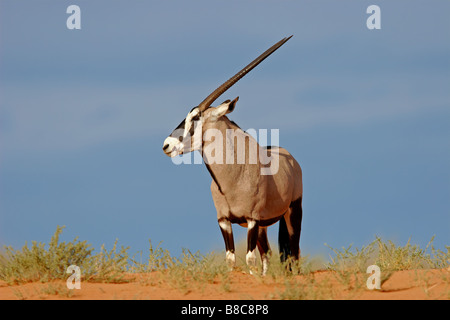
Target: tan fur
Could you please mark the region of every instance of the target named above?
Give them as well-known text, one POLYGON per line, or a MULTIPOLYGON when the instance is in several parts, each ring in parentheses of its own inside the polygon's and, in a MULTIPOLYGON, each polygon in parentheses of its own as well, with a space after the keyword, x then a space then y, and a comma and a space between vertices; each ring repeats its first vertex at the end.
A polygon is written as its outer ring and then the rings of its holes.
MULTIPOLYGON (((279 165, 278 172, 273 175, 260 175, 262 165, 259 161, 255 164, 225 164, 225 153, 223 164, 209 164, 220 185, 222 192, 220 192, 216 182, 212 180, 211 190, 217 213, 218 220, 225 218, 236 218, 260 220, 267 220, 283 216, 288 210, 290 203, 302 196, 302 174, 300 166, 288 151, 280 147, 273 147, 269 150, 262 150, 270 155, 279 155, 279 165)), ((253 137, 247 134, 234 124, 225 116, 213 123, 207 123, 203 125, 203 130, 214 127, 222 132, 224 138, 226 134, 226 129, 232 129, 237 130, 248 139, 257 144, 253 137)), ((246 161, 250 155, 248 147, 252 143, 246 143, 246 161)), ((204 142, 203 148, 217 142, 204 142)), ((226 141, 223 141, 222 149, 227 147, 226 141)), ((237 152, 235 143, 235 157, 237 152)))

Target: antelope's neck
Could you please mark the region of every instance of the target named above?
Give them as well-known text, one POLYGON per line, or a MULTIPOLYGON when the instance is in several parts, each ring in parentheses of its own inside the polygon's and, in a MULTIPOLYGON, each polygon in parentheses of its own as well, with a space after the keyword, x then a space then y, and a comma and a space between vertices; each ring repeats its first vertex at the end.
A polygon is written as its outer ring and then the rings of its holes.
POLYGON ((204 135, 203 146, 203 157, 207 168, 222 194, 238 192, 242 192, 242 187, 247 191, 251 191, 258 188, 260 177, 259 146, 256 140, 251 136, 245 132, 227 118, 223 117, 220 121, 218 121, 211 132, 204 135), (235 187, 240 186, 240 188, 235 187))

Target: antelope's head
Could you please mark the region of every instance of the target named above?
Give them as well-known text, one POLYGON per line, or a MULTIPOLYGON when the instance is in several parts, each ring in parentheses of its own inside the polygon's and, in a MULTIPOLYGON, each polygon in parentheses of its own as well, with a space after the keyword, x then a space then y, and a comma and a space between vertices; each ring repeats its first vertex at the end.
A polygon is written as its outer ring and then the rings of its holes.
POLYGON ((212 126, 224 116, 234 110, 238 97, 233 100, 227 100, 215 108, 210 105, 232 86, 260 63, 280 47, 293 36, 290 36, 279 41, 240 71, 216 89, 204 100, 196 107, 191 110, 180 124, 164 141, 163 146, 164 153, 170 157, 194 151, 200 149, 202 145, 202 140, 205 129, 212 126))

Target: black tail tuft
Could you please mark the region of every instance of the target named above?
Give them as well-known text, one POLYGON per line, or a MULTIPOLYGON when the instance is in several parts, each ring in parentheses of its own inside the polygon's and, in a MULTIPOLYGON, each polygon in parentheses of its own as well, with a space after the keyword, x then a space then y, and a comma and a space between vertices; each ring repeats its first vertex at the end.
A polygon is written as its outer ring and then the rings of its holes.
POLYGON ((291 252, 290 241, 286 223, 284 217, 280 219, 279 224, 278 244, 279 246, 280 259, 282 263, 287 261, 286 260, 291 256, 291 252))

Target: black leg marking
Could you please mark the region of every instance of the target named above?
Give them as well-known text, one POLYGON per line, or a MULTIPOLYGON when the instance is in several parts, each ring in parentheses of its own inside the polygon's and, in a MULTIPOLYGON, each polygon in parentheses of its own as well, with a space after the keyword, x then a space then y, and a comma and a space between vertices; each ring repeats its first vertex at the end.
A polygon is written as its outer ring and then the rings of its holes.
POLYGON ((226 251, 228 251, 232 253, 236 252, 235 251, 234 239, 232 231, 231 222, 225 219, 221 219, 220 221, 219 219, 219 226, 222 233, 223 239, 224 237, 225 247, 226 251))
POLYGON ((264 275, 268 272, 269 263, 270 247, 267 235, 267 228, 259 227, 258 236, 257 246, 260 253, 262 265, 262 274, 264 275))
POLYGON ((300 246, 299 246, 301 230, 302 214, 302 198, 300 198, 292 202, 291 201, 289 212, 280 220, 278 240, 279 240, 279 244, 280 258, 281 262, 285 262, 291 258, 294 260, 299 260, 300 256, 300 246))
POLYGON ((291 248, 290 239, 285 219, 285 217, 284 217, 280 219, 279 224, 278 242, 279 246, 280 259, 282 263, 286 262, 286 261, 291 254, 291 248))
POLYGON ((260 226, 258 233, 258 239, 257 243, 258 249, 261 255, 262 256, 266 255, 270 250, 270 247, 269 242, 267 236, 267 229, 265 228, 261 228, 260 226))
POLYGON ((258 236, 259 222, 254 220, 248 222, 247 242, 247 252, 256 250, 255 249, 258 241, 258 236))
POLYGON ((255 253, 258 240, 258 236, 259 232, 258 233, 259 225, 259 221, 253 220, 247 220, 248 229, 247 234, 247 246, 246 263, 249 268, 250 274, 253 274, 256 270, 256 253, 255 253))
POLYGON ((292 257, 297 261, 300 257, 300 247, 299 245, 301 232, 302 212, 302 197, 292 202, 290 206, 291 210, 290 220, 290 224, 293 230, 292 234, 289 234, 289 237, 292 257))

